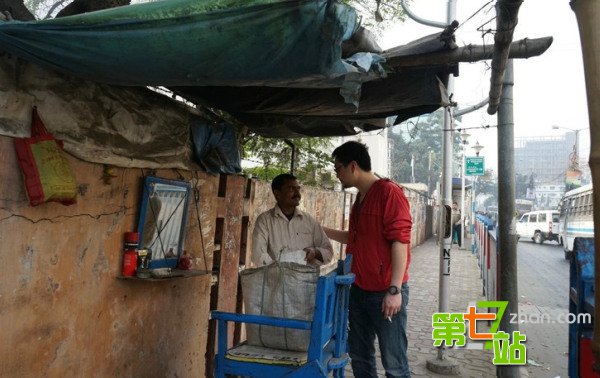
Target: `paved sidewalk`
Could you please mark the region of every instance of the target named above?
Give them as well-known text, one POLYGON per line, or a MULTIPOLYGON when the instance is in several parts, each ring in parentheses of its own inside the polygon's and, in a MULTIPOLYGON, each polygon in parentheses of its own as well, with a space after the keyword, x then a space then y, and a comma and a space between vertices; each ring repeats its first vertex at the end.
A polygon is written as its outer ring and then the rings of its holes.
MULTIPOLYGON (((408 348, 409 360, 413 377, 443 377, 426 369, 426 360, 436 358, 437 349, 433 347, 432 332, 432 314, 438 311, 439 251, 439 246, 435 244, 436 239, 432 238, 412 250, 412 261, 410 267, 410 292, 408 308, 408 348)), ((450 301, 450 312, 465 312, 468 305, 480 300, 486 300, 482 295, 482 283, 476 256, 470 252, 470 240, 466 239, 469 250, 460 250, 454 246, 451 252, 450 301)), ((490 350, 455 350, 446 353, 458 362, 460 367, 460 377, 496 377, 496 369, 492 362, 492 354, 490 350)), ((377 375, 384 377, 386 372, 379 366, 377 375)), ((349 366, 346 371, 346 376, 353 377, 352 371, 349 366)))

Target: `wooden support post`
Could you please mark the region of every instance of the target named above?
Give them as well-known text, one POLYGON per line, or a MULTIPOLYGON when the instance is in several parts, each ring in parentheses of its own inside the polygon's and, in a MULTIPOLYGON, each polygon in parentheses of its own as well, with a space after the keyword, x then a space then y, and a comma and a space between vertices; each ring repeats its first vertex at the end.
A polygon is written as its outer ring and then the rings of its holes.
MULTIPOLYGON (((600 17, 600 3, 596 0, 575 0, 570 2, 576 16, 578 24, 582 49, 587 95, 591 143, 591 151, 589 160, 594 188, 593 197, 594 209, 595 253, 595 308, 594 315, 595 321, 592 348, 596 361, 600 361, 600 327, 598 322, 600 316, 600 274, 600 220, 600 187, 600 132, 600 56, 597 47, 600 42, 600 30, 597 26, 597 17, 600 17)), ((595 366, 596 369, 600 370, 600 366, 595 366)))

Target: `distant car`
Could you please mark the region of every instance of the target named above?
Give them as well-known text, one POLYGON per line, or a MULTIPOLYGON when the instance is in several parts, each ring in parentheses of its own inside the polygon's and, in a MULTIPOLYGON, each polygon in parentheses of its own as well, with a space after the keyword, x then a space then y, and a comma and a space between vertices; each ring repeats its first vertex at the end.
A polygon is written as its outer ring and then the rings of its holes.
POLYGON ((559 242, 558 233, 560 214, 557 210, 540 210, 523 214, 518 223, 516 228, 519 238, 531 238, 535 243, 540 244, 547 240, 559 242))

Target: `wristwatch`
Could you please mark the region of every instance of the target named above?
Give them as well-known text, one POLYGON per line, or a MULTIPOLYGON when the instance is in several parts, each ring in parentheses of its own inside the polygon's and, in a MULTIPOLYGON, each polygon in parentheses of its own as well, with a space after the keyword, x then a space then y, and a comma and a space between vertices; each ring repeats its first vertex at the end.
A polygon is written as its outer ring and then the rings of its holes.
POLYGON ((388 288, 387 292, 392 295, 396 295, 400 293, 400 289, 396 286, 392 285, 388 288))

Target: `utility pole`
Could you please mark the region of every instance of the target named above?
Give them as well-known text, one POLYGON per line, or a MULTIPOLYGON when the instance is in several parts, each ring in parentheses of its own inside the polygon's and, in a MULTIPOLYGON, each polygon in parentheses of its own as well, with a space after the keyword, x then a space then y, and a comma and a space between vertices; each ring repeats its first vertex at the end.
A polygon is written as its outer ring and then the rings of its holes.
POLYGON ((428 177, 427 188, 428 202, 432 192, 431 187, 431 180, 432 160, 432 156, 434 153, 429 147, 428 152, 428 177))
POLYGON ((415 183, 415 171, 414 167, 415 163, 414 154, 411 154, 411 183, 415 183))
POLYGON ((466 154, 466 150, 468 143, 468 137, 471 135, 464 131, 459 134, 461 139, 462 145, 462 152, 461 175, 461 218, 460 222, 462 223, 460 230, 460 239, 461 243, 459 249, 466 249, 465 242, 465 216, 466 212, 465 205, 465 194, 466 154))
MULTIPOLYGON (((506 64, 502 93, 499 104, 497 133, 498 137, 498 203, 503 205, 498 207, 497 247, 499 252, 500 277, 498 299, 508 303, 505 313, 500 322, 499 330, 508 333, 512 339, 513 331, 519 331, 518 323, 510 323, 511 314, 518 314, 517 256, 516 251, 518 237, 516 233, 515 214, 514 143, 513 100, 513 91, 514 79, 512 58, 506 64)), ((497 377, 520 377, 519 366, 511 365, 498 365, 496 369, 497 377)))
MULTIPOLYGON (((476 203, 476 188, 478 181, 479 176, 475 176, 472 182, 472 192, 471 225, 470 229, 471 239, 471 251, 474 255, 475 251, 475 225, 476 203)), ((476 144, 471 148, 475 150, 477 158, 479 155, 484 146, 480 145, 478 141, 476 141, 476 144)))
POLYGON ((290 172, 292 175, 295 174, 296 163, 297 155, 297 150, 296 146, 292 141, 288 139, 284 139, 284 143, 286 143, 291 149, 290 168, 290 172))
MULTIPOLYGON (((452 158, 453 126, 451 109, 450 105, 444 112, 443 138, 442 145, 442 176, 441 195, 443 199, 439 208, 439 226, 438 230, 440 237, 443 241, 440 244, 439 299, 439 313, 449 313, 449 289, 450 267, 450 255, 452 236, 450 221, 452 198, 452 158)), ((433 372, 440 374, 453 375, 458 375, 460 371, 459 366, 456 361, 446 356, 446 346, 443 342, 437 353, 437 358, 428 360, 426 364, 427 368, 433 372)), ((406 4, 405 0, 401 0, 401 5, 408 16, 418 22, 430 26, 441 28, 446 28, 456 22, 456 0, 448 0, 446 23, 430 21, 421 18, 412 13, 406 4)), ((454 91, 454 78, 451 73, 448 79, 447 90, 448 98, 451 98, 454 91)))

